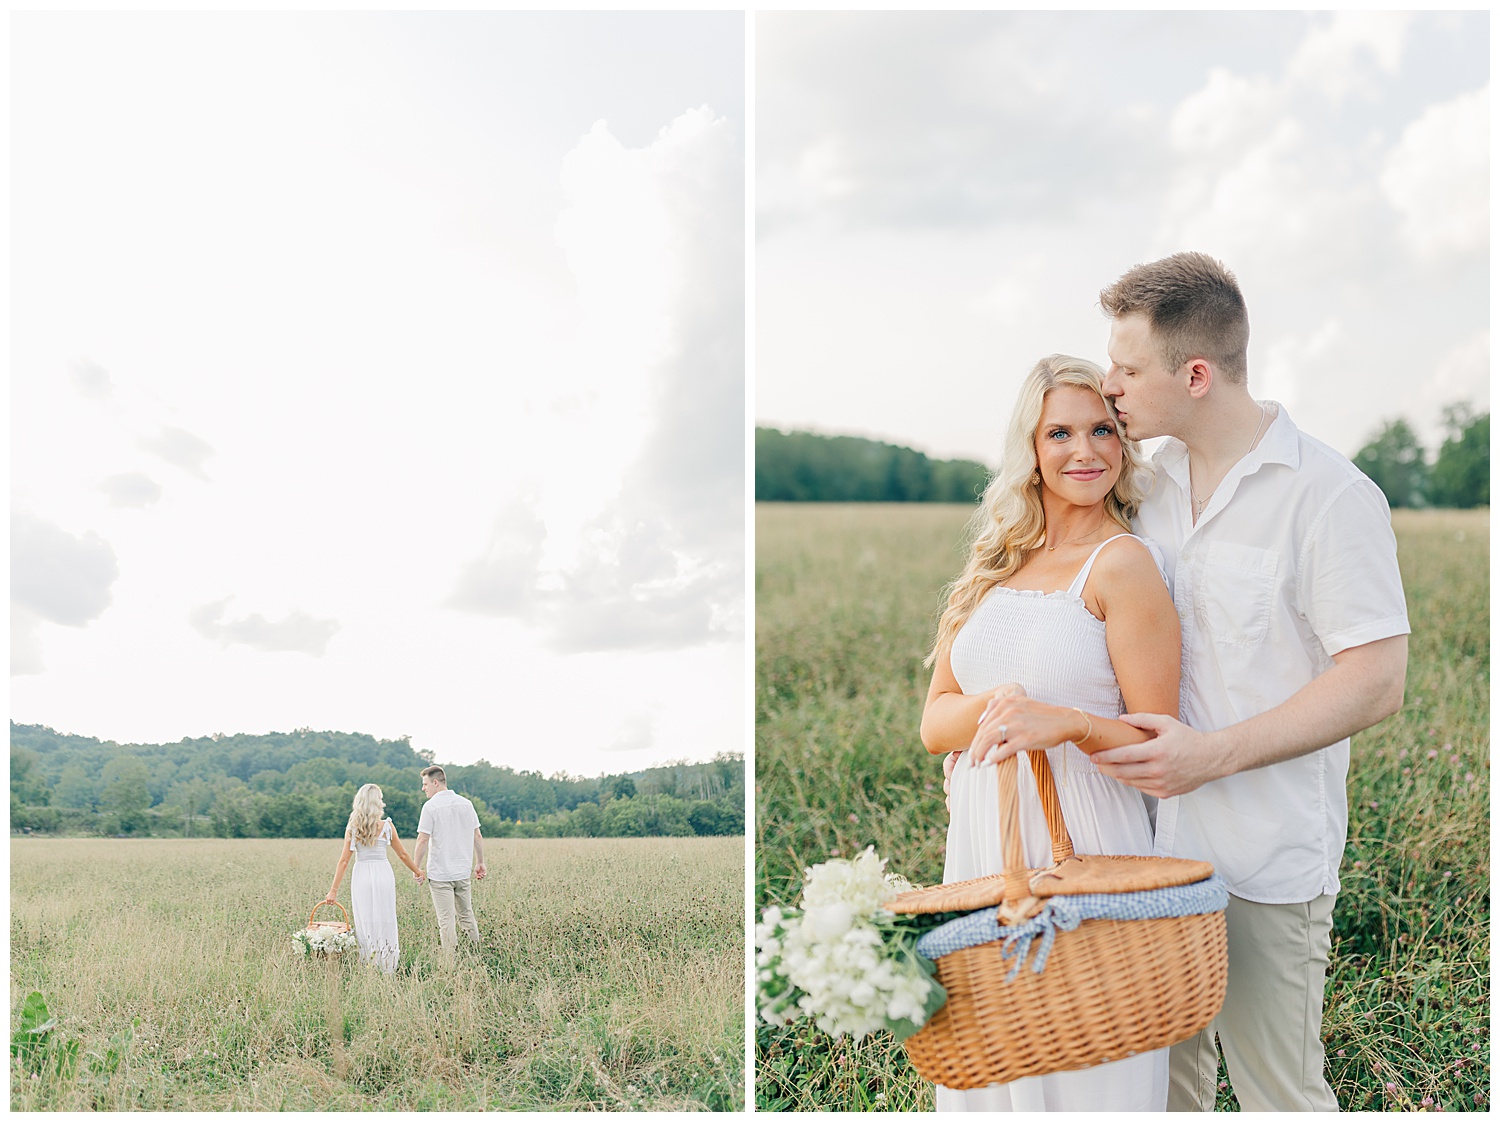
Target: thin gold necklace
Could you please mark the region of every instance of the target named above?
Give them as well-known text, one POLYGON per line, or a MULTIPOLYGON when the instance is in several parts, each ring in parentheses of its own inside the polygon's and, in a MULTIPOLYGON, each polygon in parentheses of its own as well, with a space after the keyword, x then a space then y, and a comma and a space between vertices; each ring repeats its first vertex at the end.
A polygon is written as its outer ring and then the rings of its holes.
POLYGON ((1047 551, 1054 551, 1061 546, 1078 542, 1098 532, 1103 525, 1103 519, 1094 528, 1075 538, 1052 545, 1046 547, 1047 551))
MULTIPOLYGON (((1202 513, 1202 509, 1213 496, 1217 487, 1204 499, 1198 499, 1192 485, 1190 462, 1189 472, 1190 495, 1195 505, 1194 519, 1202 513)), ((1244 455, 1248 455, 1253 449, 1260 435, 1266 420, 1266 407, 1262 404, 1260 408, 1260 421, 1256 431, 1244 455)))

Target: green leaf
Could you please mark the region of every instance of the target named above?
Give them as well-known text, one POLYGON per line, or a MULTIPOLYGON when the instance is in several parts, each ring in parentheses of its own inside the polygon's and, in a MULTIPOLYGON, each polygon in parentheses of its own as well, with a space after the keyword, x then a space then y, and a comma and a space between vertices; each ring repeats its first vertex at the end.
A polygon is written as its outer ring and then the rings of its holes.
POLYGON ((17 1033, 46 1033, 54 1027, 55 1021, 51 1018, 45 1000, 40 992, 34 990, 26 998, 21 1009, 17 1033))

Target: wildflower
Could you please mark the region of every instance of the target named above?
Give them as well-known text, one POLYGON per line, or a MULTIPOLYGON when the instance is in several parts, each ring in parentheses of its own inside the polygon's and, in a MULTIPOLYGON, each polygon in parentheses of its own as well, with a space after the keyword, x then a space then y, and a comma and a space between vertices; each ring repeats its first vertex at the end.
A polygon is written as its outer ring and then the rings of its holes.
POLYGON ((1465 780, 1471 783, 1474 781, 1475 777, 1474 773, 1471 771, 1465 773, 1465 780))
POLYGON ((1438 751, 1434 749, 1430 749, 1427 754, 1427 759, 1434 759, 1438 756, 1438 751))
POLYGON ((1394 1093, 1398 1090, 1397 1083, 1389 1081, 1385 1083, 1385 1090, 1390 1093, 1394 1093))
POLYGON ((1228 1085, 1226 1081, 1219 1081, 1218 1086, 1218 1090, 1222 1091, 1226 1089, 1228 1085))
POLYGON ((1340 1057, 1344 1057, 1346 1054, 1346 1050, 1341 1048, 1337 1050, 1336 1056, 1340 1057))
POLYGON ((1444 879, 1452 877, 1452 871, 1444 871, 1443 875, 1444 879))
POLYGON ((860 820, 856 813, 850 813, 848 816, 848 821, 854 824, 858 824, 860 820))
POLYGON ((1446 752, 1453 752, 1454 750, 1452 743, 1445 743, 1442 750, 1446 752))
POLYGON ((1434 1103, 1434 1099, 1430 1096, 1424 1096, 1421 1101, 1421 1105, 1426 1106, 1432 1106, 1434 1103))

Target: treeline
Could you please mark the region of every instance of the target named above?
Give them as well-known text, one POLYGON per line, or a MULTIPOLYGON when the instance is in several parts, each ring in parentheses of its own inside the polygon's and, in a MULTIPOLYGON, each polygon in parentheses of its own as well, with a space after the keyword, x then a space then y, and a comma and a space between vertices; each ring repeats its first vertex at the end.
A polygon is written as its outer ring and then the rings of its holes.
POLYGON ((1380 487, 1392 507, 1438 507, 1469 508, 1489 505, 1489 412, 1477 413, 1465 402, 1444 407, 1443 418, 1446 435, 1431 461, 1409 424, 1403 419, 1388 420, 1353 458, 1354 463, 1380 487))
POLYGON ((784 433, 774 428, 755 428, 755 501, 888 502, 975 502, 990 476, 984 465, 970 460, 934 460, 912 449, 856 437, 822 435, 805 432, 784 433))
MULTIPOLYGON (((433 762, 433 753, 415 751, 407 739, 381 740, 367 735, 299 729, 289 733, 222 735, 163 744, 124 744, 59 733, 45 726, 11 724, 11 827, 13 832, 175 837, 342 837, 355 791, 367 781, 380 785, 389 815, 402 836, 413 837, 423 802, 419 770, 433 762)), ((745 783, 743 757, 726 753, 707 763, 682 763, 598 778, 551 776, 488 764, 444 765, 450 788, 472 799, 488 837, 677 836, 740 834, 744 831, 745 783)))

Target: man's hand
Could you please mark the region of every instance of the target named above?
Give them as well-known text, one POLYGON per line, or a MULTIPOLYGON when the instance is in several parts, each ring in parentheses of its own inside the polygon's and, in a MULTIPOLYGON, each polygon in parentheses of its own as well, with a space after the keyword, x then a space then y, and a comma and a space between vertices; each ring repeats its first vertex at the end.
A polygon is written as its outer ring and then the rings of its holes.
POLYGON ((416 881, 419 885, 423 884, 426 879, 425 874, 420 870, 416 870, 413 874, 416 881))
POLYGON ((945 807, 951 815, 951 779, 959 757, 963 754, 963 750, 955 750, 946 755, 943 765, 943 789, 945 796, 945 807))
POLYGON ((1141 743, 1098 751, 1091 757, 1102 773, 1158 799, 1187 793, 1230 772, 1224 768, 1223 753, 1217 749, 1210 735, 1193 729, 1171 717, 1155 714, 1124 714, 1119 720, 1153 734, 1154 738, 1141 743))
POLYGON ((485 864, 482 860, 475 868, 475 873, 476 879, 483 880, 488 872, 485 864))

